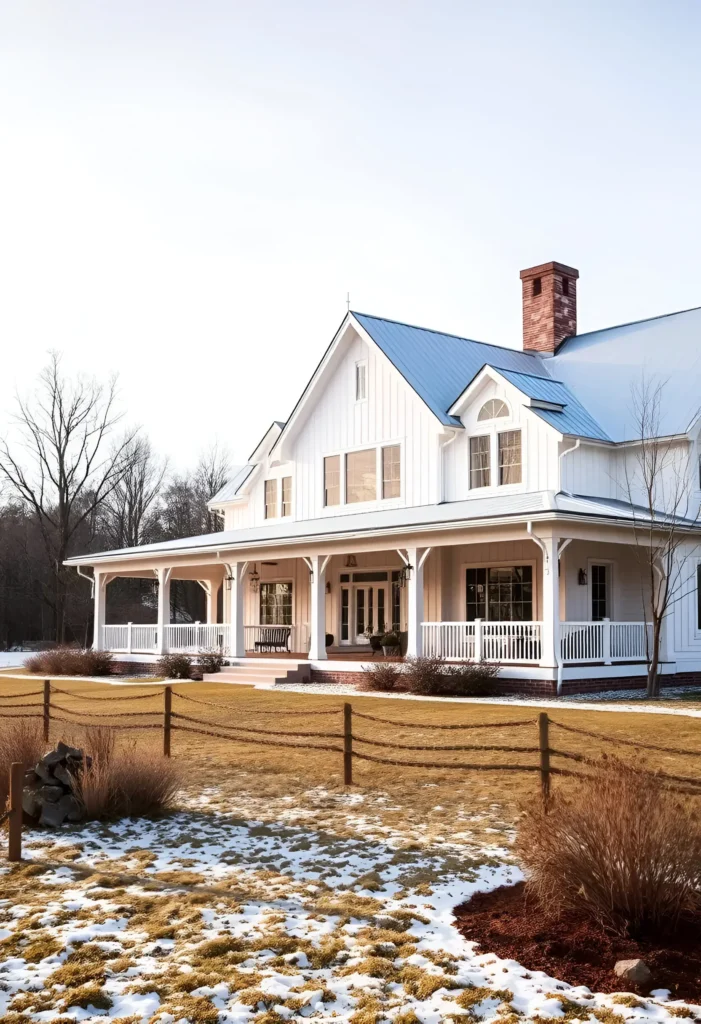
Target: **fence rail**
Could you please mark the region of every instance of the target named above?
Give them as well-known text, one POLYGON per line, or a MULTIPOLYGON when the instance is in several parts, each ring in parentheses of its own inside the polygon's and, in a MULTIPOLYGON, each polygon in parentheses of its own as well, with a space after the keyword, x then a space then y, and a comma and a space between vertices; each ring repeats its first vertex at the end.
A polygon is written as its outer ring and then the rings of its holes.
MULTIPOLYGON (((328 709, 279 710, 273 706, 237 706, 191 696, 168 685, 141 693, 100 696, 54 687, 47 678, 41 690, 0 694, 0 722, 14 718, 42 720, 44 741, 49 741, 52 722, 77 726, 91 725, 114 730, 154 730, 162 734, 163 754, 169 758, 173 733, 208 737, 249 745, 326 752, 340 755, 344 784, 351 785, 356 760, 397 767, 474 772, 505 772, 538 774, 543 799, 549 800, 553 775, 591 781, 598 776, 581 768, 598 768, 602 762, 591 754, 568 750, 551 742, 551 729, 599 743, 609 750, 622 746, 669 755, 700 759, 701 750, 650 743, 600 733, 553 719, 544 711, 535 718, 487 722, 437 723, 399 720, 354 709, 350 702, 328 709), (505 729, 523 731, 523 742, 516 744, 495 742, 471 743, 470 733, 505 729), (511 758, 483 763, 476 761, 435 761, 435 754, 481 753, 517 755, 524 760, 519 764, 511 758), (86 699, 104 707, 106 702, 152 701, 152 707, 137 705, 138 710, 85 710, 86 699), (415 730, 468 734, 451 742, 424 742, 410 737, 415 730), (280 727, 280 720, 300 716, 324 718, 319 728, 280 727), (377 725, 390 727, 391 738, 384 739, 378 734, 377 725), (80 698, 81 707, 71 707, 69 698, 80 698), (394 751, 421 757, 394 756, 394 751), (127 718, 133 721, 104 722, 127 718), (228 721, 234 712, 235 722, 228 721)), ((15 767, 8 811, 0 822, 10 819, 11 855, 21 858, 21 812, 23 766, 15 767)), ((678 774, 635 767, 635 771, 655 778, 669 790, 701 797, 701 774, 678 774)))

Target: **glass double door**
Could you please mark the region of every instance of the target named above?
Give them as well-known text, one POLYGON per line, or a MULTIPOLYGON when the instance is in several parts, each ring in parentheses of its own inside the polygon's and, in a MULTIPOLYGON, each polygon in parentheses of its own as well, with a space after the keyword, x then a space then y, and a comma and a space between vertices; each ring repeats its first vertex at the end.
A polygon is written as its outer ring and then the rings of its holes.
POLYGON ((367 584, 355 584, 341 587, 341 644, 369 644, 367 633, 383 633, 388 629, 389 597, 389 583, 371 583, 367 584))

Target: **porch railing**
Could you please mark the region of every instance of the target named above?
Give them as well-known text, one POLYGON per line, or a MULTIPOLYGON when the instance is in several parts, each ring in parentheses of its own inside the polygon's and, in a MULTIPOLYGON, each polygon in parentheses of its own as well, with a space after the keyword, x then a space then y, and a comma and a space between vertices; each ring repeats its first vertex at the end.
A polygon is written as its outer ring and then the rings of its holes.
POLYGON ((472 622, 450 622, 422 623, 422 641, 424 654, 444 657, 450 660, 480 660, 499 663, 531 663, 540 661, 542 641, 542 622, 487 622, 476 620, 472 622))
POLYGON ((102 630, 101 648, 118 653, 156 653, 158 649, 158 627, 154 625, 129 624, 105 625, 102 630))
POLYGON ((202 650, 220 649, 227 653, 229 648, 230 634, 230 626, 226 624, 205 624, 196 622, 185 624, 169 624, 164 627, 165 635, 165 652, 175 652, 196 653, 202 650))
POLYGON ((624 661, 646 661, 652 638, 652 624, 643 622, 617 622, 606 619, 599 622, 564 622, 560 624, 560 652, 563 663, 600 663, 607 664, 624 661))

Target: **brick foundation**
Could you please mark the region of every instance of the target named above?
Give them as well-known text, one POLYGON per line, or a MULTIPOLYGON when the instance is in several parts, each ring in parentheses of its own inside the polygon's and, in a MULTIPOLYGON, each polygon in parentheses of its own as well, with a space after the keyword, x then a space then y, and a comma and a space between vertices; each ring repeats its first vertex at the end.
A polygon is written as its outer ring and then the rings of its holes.
MULTIPOLYGON (((564 680, 561 697, 576 694, 635 689, 644 689, 646 685, 645 675, 610 679, 594 679, 564 680)), ((524 679, 498 679, 495 685, 498 694, 521 694, 530 696, 551 697, 557 696, 557 685, 555 680, 524 679)), ((364 672, 326 671, 312 668, 310 682, 315 683, 357 684, 364 679, 364 672)), ((662 680, 663 686, 701 686, 701 672, 689 672, 663 676, 662 680)))
POLYGON ((153 676, 156 672, 156 663, 142 663, 127 661, 112 661, 110 674, 120 676, 128 675, 129 676, 153 676))

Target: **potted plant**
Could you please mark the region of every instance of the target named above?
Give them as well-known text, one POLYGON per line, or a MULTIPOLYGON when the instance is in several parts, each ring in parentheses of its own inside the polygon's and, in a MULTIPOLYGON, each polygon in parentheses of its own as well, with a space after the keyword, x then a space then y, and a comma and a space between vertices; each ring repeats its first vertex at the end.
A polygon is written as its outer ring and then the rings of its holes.
POLYGON ((384 656, 395 656, 400 654, 400 637, 398 633, 394 631, 391 631, 384 634, 381 639, 381 643, 384 656))

